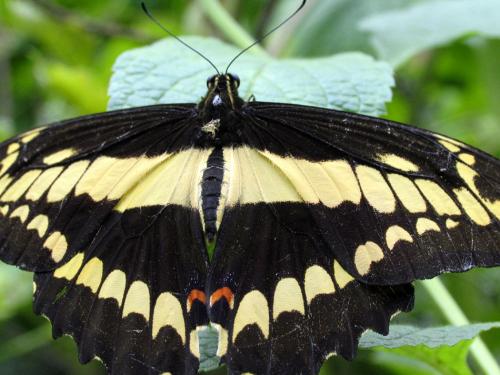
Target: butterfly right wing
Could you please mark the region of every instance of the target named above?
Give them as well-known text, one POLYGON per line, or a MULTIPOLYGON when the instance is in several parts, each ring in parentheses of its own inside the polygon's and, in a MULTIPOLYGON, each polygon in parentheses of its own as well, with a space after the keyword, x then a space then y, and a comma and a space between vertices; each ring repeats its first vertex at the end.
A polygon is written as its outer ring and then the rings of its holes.
POLYGON ((139 182, 141 178, 169 158, 182 143, 187 144, 185 134, 190 128, 185 124, 191 116, 189 107, 156 106, 145 109, 124 110, 83 117, 55 124, 49 127, 32 130, 0 145, 0 259, 29 271, 39 271, 52 270, 63 264, 88 245, 107 216, 126 192, 139 182))
POLYGON ((203 293, 205 285, 207 259, 198 209, 198 180, 208 157, 207 151, 191 148, 193 135, 199 127, 193 105, 147 107, 107 113, 71 120, 26 133, 0 146, 1 166, 0 187, 0 259, 35 273, 35 311, 48 317, 52 321, 54 337, 70 334, 78 344, 81 362, 87 362, 95 357, 102 359, 111 374, 195 374, 198 366, 197 328, 207 324, 203 293))

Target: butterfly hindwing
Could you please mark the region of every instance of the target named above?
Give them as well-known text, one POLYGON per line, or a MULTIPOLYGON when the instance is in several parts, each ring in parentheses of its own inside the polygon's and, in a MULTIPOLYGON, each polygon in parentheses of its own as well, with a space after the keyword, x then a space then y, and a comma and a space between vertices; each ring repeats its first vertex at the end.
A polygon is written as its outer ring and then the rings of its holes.
POLYGON ((196 328, 207 324, 208 320, 204 306, 205 260, 202 255, 204 246, 198 216, 192 210, 177 206, 160 207, 149 207, 127 211, 123 213, 112 213, 90 247, 60 268, 50 273, 36 273, 35 311, 49 317, 53 325, 54 335, 71 334, 78 343, 81 362, 85 363, 97 356, 105 362, 110 374, 157 374, 165 371, 174 374, 193 374, 197 372, 199 356, 196 328))
POLYGON ((210 319, 219 329, 219 354, 228 365, 231 373, 245 373, 266 374, 317 373, 324 359, 336 353, 350 359, 354 357, 359 337, 363 331, 370 328, 380 333, 387 334, 390 317, 398 311, 408 311, 412 308, 413 292, 411 285, 388 286, 380 287, 366 285, 356 280, 343 269, 333 256, 327 245, 316 237, 318 233, 306 211, 301 212, 286 204, 256 204, 228 208, 221 223, 216 252, 209 277, 210 319))

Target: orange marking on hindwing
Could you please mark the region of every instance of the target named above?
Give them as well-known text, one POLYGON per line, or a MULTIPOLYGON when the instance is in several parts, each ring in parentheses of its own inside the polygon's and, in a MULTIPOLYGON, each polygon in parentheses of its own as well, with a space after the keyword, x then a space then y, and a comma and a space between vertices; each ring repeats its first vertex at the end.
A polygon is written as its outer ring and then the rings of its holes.
POLYGON ((214 292, 212 294, 210 298, 210 306, 212 306, 218 301, 222 298, 225 298, 229 305, 231 309, 233 308, 234 304, 234 295, 230 288, 228 287, 224 287, 219 289, 218 289, 214 292))
POLYGON ((197 300, 204 304, 206 303, 206 296, 204 292, 198 289, 192 289, 187 298, 187 311, 190 312, 193 303, 197 300))

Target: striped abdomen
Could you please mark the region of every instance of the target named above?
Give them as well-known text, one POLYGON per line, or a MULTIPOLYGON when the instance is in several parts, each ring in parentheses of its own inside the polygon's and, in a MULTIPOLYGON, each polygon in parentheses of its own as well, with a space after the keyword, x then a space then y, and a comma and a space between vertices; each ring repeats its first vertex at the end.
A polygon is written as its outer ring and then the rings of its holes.
POLYGON ((201 189, 202 204, 203 218, 205 226, 205 231, 206 237, 209 242, 213 242, 217 229, 217 212, 220 201, 221 192, 224 175, 224 161, 222 148, 216 147, 209 156, 206 169, 203 173, 201 189))

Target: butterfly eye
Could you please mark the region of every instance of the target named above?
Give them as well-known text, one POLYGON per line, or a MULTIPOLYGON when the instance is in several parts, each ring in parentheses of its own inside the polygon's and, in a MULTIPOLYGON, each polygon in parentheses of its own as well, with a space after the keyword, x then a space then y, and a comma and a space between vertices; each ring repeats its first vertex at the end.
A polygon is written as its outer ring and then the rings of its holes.
POLYGON ((218 76, 214 75, 210 77, 207 80, 207 87, 210 88, 214 86, 216 77, 218 76))
POLYGON ((230 74, 231 79, 235 84, 235 85, 237 89, 240 85, 240 80, 239 76, 234 74, 230 74))

